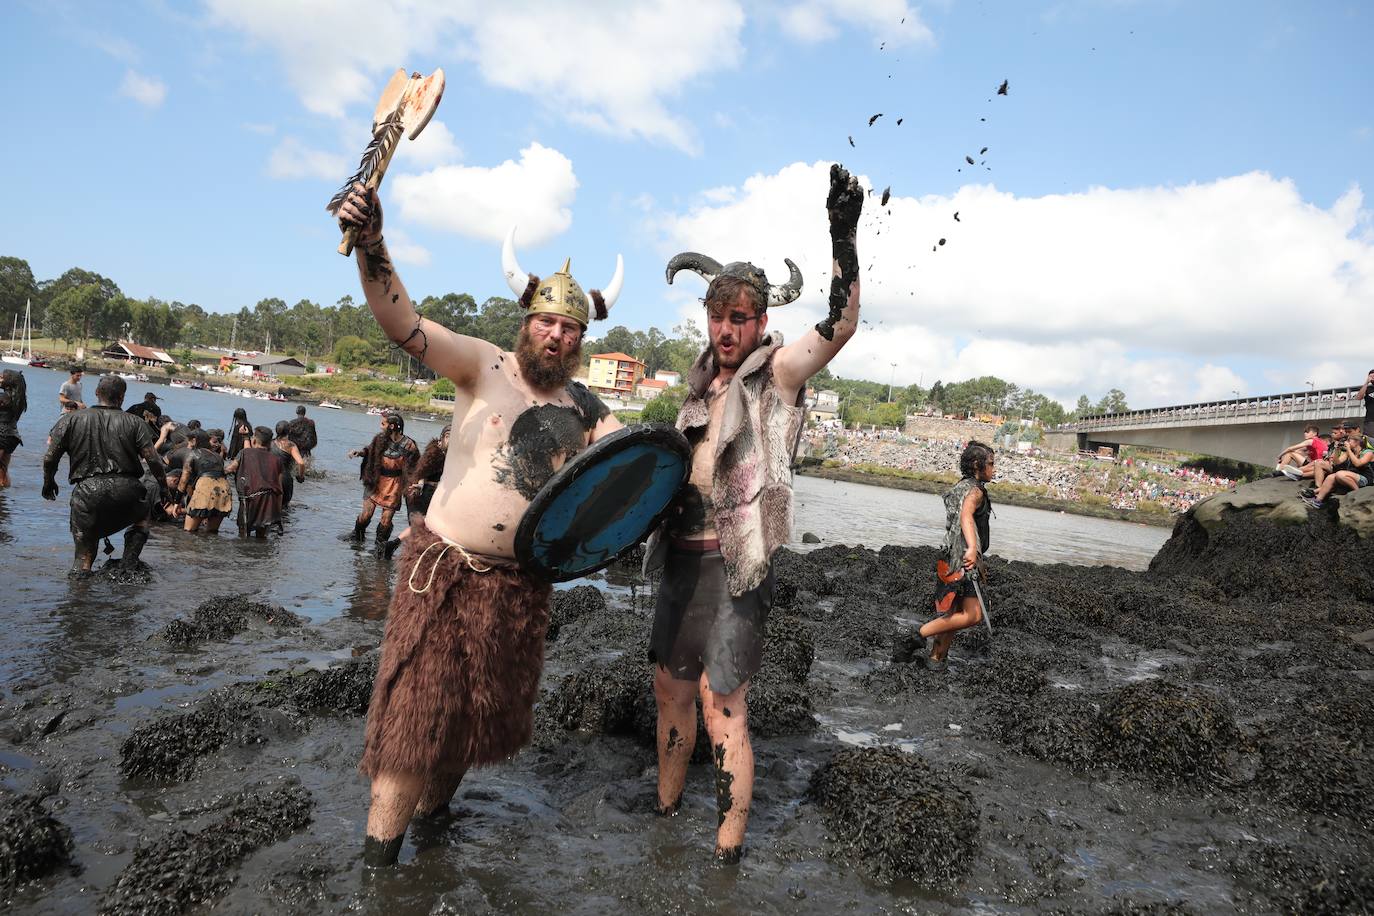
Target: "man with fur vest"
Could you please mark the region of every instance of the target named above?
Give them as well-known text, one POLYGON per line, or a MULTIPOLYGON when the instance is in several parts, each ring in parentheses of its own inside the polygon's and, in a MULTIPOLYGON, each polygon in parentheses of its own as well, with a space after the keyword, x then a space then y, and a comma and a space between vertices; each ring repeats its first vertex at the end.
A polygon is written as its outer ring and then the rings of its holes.
POLYGON ((858 323, 860 289, 855 238, 864 192, 842 167, 833 166, 828 202, 834 261, 829 316, 786 347, 779 333, 767 333, 768 307, 788 304, 800 295, 802 276, 789 259, 790 281, 773 287, 760 269, 743 261, 724 265, 697 253, 683 253, 668 262, 667 279, 686 268, 709 280, 705 301, 709 344, 689 373, 689 393, 676 422, 693 447, 691 474, 668 521, 651 538, 646 550, 646 569, 662 569, 650 646, 658 713, 658 812, 665 817, 678 813, 696 734, 695 700, 699 695, 715 764, 719 823, 714 854, 728 864, 741 858, 752 793, 754 763, 748 730, 747 689, 761 662, 765 625, 773 596, 772 555, 792 537, 791 465, 804 421, 804 388, 809 378, 829 363, 854 333, 858 323))
POLYGON ((456 386, 452 434, 443 470, 424 517, 415 517, 404 549, 388 616, 367 724, 361 771, 373 781, 363 860, 371 866, 395 863, 411 818, 443 815, 467 768, 506 759, 530 739, 552 587, 518 567, 513 535, 532 498, 568 459, 621 425, 600 400, 573 379, 592 303, 602 319, 621 289, 621 264, 606 292, 583 292, 566 265, 545 281, 521 271, 515 259, 512 229, 502 253, 506 279, 527 311, 514 352, 454 332, 417 314, 387 252, 378 195, 356 183, 336 211, 342 225, 359 227, 355 253, 368 306, 389 338, 456 386))

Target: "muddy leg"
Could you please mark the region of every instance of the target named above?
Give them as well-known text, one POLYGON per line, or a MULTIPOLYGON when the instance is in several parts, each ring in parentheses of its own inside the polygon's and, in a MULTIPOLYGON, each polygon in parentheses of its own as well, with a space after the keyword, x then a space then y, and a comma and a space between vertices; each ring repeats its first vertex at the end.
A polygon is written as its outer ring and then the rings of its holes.
POLYGON ((451 801, 465 774, 465 770, 455 773, 438 773, 431 775, 425 785, 414 810, 414 818, 430 818, 448 811, 451 801))
POLYGON ((185 515, 184 526, 184 530, 188 532, 193 532, 197 531, 201 523, 201 519, 188 513, 185 515))
POLYGON ((0 489, 9 488, 11 485, 11 480, 8 471, 10 460, 10 454, 0 449, 0 489))
POLYGON ((212 534, 217 534, 224 516, 213 515, 206 518, 204 522, 204 526, 207 533, 212 534))
POLYGON ((74 559, 72 567, 72 572, 90 572, 97 552, 98 538, 91 536, 74 537, 74 559))
POLYGON ((361 510, 355 521, 355 527, 352 536, 353 540, 358 541, 362 541, 365 535, 366 530, 371 522, 376 506, 370 499, 365 496, 363 502, 361 510))
POLYGON ((655 666, 654 689, 657 711, 658 791, 658 814, 665 816, 675 816, 680 809, 687 771, 696 740, 696 708, 697 682, 674 679, 663 666, 655 666))
POLYGON ((754 760, 747 724, 747 682, 729 694, 718 694, 710 689, 707 676, 703 674, 701 684, 703 717, 712 745, 718 805, 718 830, 715 854, 722 862, 737 863, 741 857, 752 795, 754 760))
POLYGON ((395 863, 399 855, 405 832, 426 783, 425 775, 410 773, 379 773, 373 778, 371 786, 371 799, 364 846, 364 864, 371 866, 388 866, 395 863))

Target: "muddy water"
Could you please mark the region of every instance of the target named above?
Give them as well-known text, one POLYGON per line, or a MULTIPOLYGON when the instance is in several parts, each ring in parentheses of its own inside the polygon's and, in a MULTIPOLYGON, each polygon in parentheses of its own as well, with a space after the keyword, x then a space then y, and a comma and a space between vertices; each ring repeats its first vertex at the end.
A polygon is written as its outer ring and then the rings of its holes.
MULTIPOLYGON (((1284 908, 1259 896, 1265 879, 1237 875, 1230 862, 1247 843, 1299 848, 1316 831, 1309 816, 1216 800, 1206 789, 1163 790, 1121 771, 1079 772, 1011 748, 979 720, 985 697, 972 687, 979 660, 959 655, 948 683, 921 680, 893 689, 892 632, 900 623, 924 616, 920 590, 878 596, 863 575, 822 595, 802 592, 794 609, 815 637, 816 656, 807 685, 817 723, 814 733, 757 738, 758 770, 747 857, 738 870, 710 864, 716 797, 709 767, 693 766, 681 816, 665 821, 652 817, 653 750, 631 737, 551 732, 509 763, 470 774, 459 792, 453 819, 413 834, 396 873, 368 877, 357 863, 368 789, 354 770, 363 732, 358 716, 274 713, 267 726, 200 757, 185 779, 126 779, 120 776, 121 744, 137 728, 203 708, 217 687, 345 663, 378 645, 389 587, 389 566, 336 539, 357 507, 356 465, 341 455, 370 436, 377 421, 361 414, 310 409, 320 426, 319 463, 327 475, 298 487, 285 538, 265 544, 157 530, 145 556, 157 573, 151 586, 69 585, 61 573, 69 558, 64 499, 46 504, 37 497, 40 447, 60 375, 32 372, 25 440, 12 469, 20 486, 0 496, 0 564, 9 624, 0 642, 4 692, 0 715, 0 781, 7 790, 49 795, 45 806, 73 832, 75 867, 20 888, 13 899, 19 912, 91 913, 115 884, 141 842, 163 843, 178 830, 211 828, 240 791, 300 786, 314 799, 310 825, 224 869, 232 881, 217 912, 551 913, 1016 912, 1047 905, 1098 913, 1120 901, 1184 901, 1195 911, 1284 908), (838 747, 891 745, 961 769, 981 811, 981 847, 959 886, 874 885, 852 862, 834 859, 826 825, 806 796, 811 775, 838 747), (260 629, 178 650, 156 636, 207 597, 240 591, 280 603, 310 620, 302 629, 260 629)), ((1053 695, 1093 697, 1193 667, 1200 656, 1184 635, 1127 638, 1109 631, 1064 632, 999 592, 1009 630, 998 650, 1043 666, 1053 695)), ((941 516, 933 496, 799 478, 798 528, 828 541, 933 545, 941 516)), ((1047 542, 1077 538, 1076 562, 1141 565, 1160 536, 1156 529, 1004 507, 993 524, 1001 553, 1024 560, 1062 559, 1047 542)), ((594 577, 612 601, 603 626, 566 629, 550 646, 543 688, 556 694, 568 675, 641 651, 647 594, 630 569, 594 577)), ((1089 614, 1099 594, 1125 608, 1139 573, 1013 564, 1006 571, 1044 602, 1081 590, 1089 614)), ((159 387, 169 414, 225 427, 235 406, 246 406, 255 424, 288 417, 295 406, 159 387)), ((1262 659, 1292 650, 1271 638, 1248 652, 1262 659)), ((846 559, 832 549, 813 556, 844 577, 846 559)), ((407 430, 423 443, 438 425, 411 424, 407 430)), ((928 566, 929 551, 913 558, 914 579, 928 566)))

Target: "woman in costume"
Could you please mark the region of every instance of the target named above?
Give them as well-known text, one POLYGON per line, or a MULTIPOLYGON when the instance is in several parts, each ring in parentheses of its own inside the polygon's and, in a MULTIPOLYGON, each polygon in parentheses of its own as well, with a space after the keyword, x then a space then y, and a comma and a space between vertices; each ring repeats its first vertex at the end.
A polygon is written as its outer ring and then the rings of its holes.
POLYGON ((364 499, 351 536, 354 541, 362 541, 376 509, 383 510, 376 532, 376 549, 383 553, 392 533, 394 513, 401 507, 403 492, 403 481, 418 463, 420 452, 414 440, 404 434, 404 420, 397 412, 387 412, 381 416, 381 430, 366 448, 352 450, 348 457, 362 457, 361 479, 364 485, 364 499))
POLYGON ((921 627, 920 632, 926 643, 926 667, 934 672, 947 669, 947 653, 957 632, 982 622, 983 614, 972 576, 983 576, 982 556, 989 546, 991 503, 984 486, 995 476, 995 455, 990 447, 975 440, 968 443, 960 458, 961 480, 943 496, 946 511, 945 558, 938 561, 935 603, 936 616, 921 627))
POLYGON ((178 489, 189 496, 186 509, 185 530, 191 533, 201 528, 211 534, 217 533, 223 519, 232 510, 232 497, 226 474, 224 459, 218 450, 212 449, 209 433, 203 429, 192 432, 191 439, 194 447, 185 461, 178 489))
POLYGON ((234 476, 239 496, 239 508, 237 525, 241 538, 251 533, 259 539, 266 538, 267 528, 275 526, 281 534, 282 484, 284 479, 289 479, 282 466, 282 460, 271 446, 273 434, 267 427, 257 427, 238 455, 225 469, 234 476))
POLYGON ((275 438, 271 443, 271 451, 279 460, 282 467, 280 476, 281 508, 285 509, 290 503, 294 492, 294 482, 304 482, 305 459, 294 442, 289 436, 290 421, 282 420, 275 425, 275 438))
POLYGON ((248 419, 245 408, 239 407, 234 410, 229 433, 227 458, 233 460, 245 446, 248 440, 252 437, 254 430, 248 419))

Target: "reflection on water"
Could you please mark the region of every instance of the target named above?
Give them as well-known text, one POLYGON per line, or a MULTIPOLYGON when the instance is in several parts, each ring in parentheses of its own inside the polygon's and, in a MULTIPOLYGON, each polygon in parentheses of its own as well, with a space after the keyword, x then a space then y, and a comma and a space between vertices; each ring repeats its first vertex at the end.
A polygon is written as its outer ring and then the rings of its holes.
MULTIPOLYGON (((41 461, 46 433, 57 416, 56 391, 67 376, 56 371, 27 369, 31 407, 20 423, 25 445, 17 450, 10 469, 16 486, 0 493, 0 583, 5 597, 7 633, 0 645, 0 675, 8 682, 27 677, 59 678, 118 653, 113 647, 146 638, 166 622, 216 595, 250 591, 316 621, 343 615, 379 620, 385 613, 392 581, 392 565, 371 556, 372 532, 363 548, 339 541, 338 536, 349 531, 361 498, 357 462, 345 457, 348 450, 365 444, 378 429, 377 418, 353 411, 310 410, 321 438, 314 462, 326 475, 298 485, 282 538, 239 540, 231 523, 216 536, 192 535, 171 526, 157 526, 143 557, 156 573, 149 586, 121 586, 99 581, 69 582, 64 575, 71 559, 65 461, 59 477, 61 493, 55 503, 41 500, 41 461)), ((826 543, 939 544, 944 508, 934 495, 797 477, 797 532, 812 531, 826 543)), ((1168 534, 1164 529, 1002 506, 993 521, 994 553, 1013 559, 1115 564, 1142 569, 1168 534)), ((200 418, 206 427, 228 427, 234 409, 243 406, 256 426, 294 417, 295 404, 248 400, 230 395, 132 383, 130 402, 150 389, 160 394, 164 411, 180 420, 200 418)), ((406 431, 422 446, 439 433, 442 424, 408 420, 406 431)), ((86 392, 93 392, 95 378, 86 379, 86 392)))

